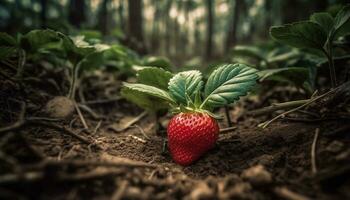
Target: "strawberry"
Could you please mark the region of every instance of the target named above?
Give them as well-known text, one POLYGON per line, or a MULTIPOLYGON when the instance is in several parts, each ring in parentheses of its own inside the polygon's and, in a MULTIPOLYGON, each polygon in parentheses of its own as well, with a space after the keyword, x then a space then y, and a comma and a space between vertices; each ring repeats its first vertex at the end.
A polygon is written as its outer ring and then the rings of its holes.
POLYGON ((246 95, 252 88, 255 84, 258 77, 256 70, 243 64, 225 64, 220 66, 212 72, 205 83, 200 71, 194 70, 186 71, 173 74, 160 68, 148 67, 139 70, 137 75, 138 83, 124 83, 122 94, 125 98, 150 111, 155 111, 167 105, 175 116, 170 120, 167 130, 169 149, 174 161, 179 164, 184 165, 188 165, 199 159, 205 153, 214 146, 218 138, 219 131, 219 127, 216 121, 212 116, 216 116, 213 112, 215 108, 234 103, 242 96, 246 95))
POLYGON ((188 165, 192 163, 201 157, 205 153, 209 150, 214 147, 216 140, 217 142, 219 131, 219 127, 215 119, 205 113, 194 112, 190 113, 181 113, 174 116, 170 121, 167 129, 168 137, 168 143, 170 151, 175 162, 182 165, 188 165))

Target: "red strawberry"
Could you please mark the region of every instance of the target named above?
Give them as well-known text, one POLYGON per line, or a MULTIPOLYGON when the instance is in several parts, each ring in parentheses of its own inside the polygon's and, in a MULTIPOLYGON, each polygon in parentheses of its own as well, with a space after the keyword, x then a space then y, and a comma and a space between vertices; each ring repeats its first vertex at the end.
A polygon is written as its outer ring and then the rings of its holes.
POLYGON ((174 116, 170 121, 167 129, 168 139, 168 143, 170 151, 174 161, 179 164, 184 165, 188 165, 192 163, 201 157, 205 153, 210 149, 214 147, 215 143, 218 138, 219 131, 219 127, 215 119, 205 113, 194 112, 192 113, 181 113, 174 116))

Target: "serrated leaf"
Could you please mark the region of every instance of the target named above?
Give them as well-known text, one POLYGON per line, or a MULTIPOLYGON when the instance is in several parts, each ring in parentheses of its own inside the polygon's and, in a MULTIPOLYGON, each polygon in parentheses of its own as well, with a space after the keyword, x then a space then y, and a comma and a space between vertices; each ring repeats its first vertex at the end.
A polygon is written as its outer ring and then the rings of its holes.
POLYGON ((173 76, 173 74, 172 73, 161 68, 155 67, 145 67, 137 71, 137 82, 140 83, 152 86, 157 87, 164 90, 167 90, 169 81, 173 76))
POLYGON ((314 22, 320 25, 324 30, 327 34, 327 35, 332 31, 334 24, 334 20, 332 16, 329 13, 325 12, 321 12, 319 13, 315 13, 310 16, 310 21, 314 22))
POLYGON ((143 84, 135 83, 125 83, 124 82, 123 87, 129 88, 129 89, 141 92, 150 96, 152 96, 165 100, 169 102, 174 103, 174 101, 170 95, 169 94, 169 93, 161 89, 151 86, 143 84))
POLYGON ((10 57, 15 53, 16 53, 17 49, 16 47, 2 46, 0 46, 0 61, 3 60, 4 60, 10 57))
POLYGON ((179 103, 183 105, 188 105, 189 102, 187 101, 186 96, 187 94, 193 102, 194 101, 195 95, 197 92, 201 91, 202 87, 203 87, 202 74, 197 70, 192 70, 190 71, 180 72, 170 79, 168 87, 170 95, 179 103))
POLYGON ((208 80, 205 87, 205 99, 200 108, 210 108, 222 106, 232 103, 237 100, 242 96, 246 95, 251 88, 256 84, 257 74, 256 75, 257 70, 242 64, 226 64, 228 65, 223 65, 213 71, 208 80))
POLYGON ((348 5, 344 7, 339 11, 334 19, 334 27, 331 34, 331 39, 333 39, 333 37, 338 37, 343 36, 347 34, 349 34, 350 28, 350 5, 348 5))
POLYGON ((156 98, 152 97, 145 93, 140 91, 131 89, 126 87, 123 87, 121 91, 121 95, 129 101, 133 102, 133 103, 142 108, 147 110, 154 111, 155 111, 168 108, 170 106, 169 105, 166 101, 156 98))
POLYGON ((0 32, 0 45, 3 46, 16 46, 17 44, 17 42, 15 38, 8 34, 3 32, 0 32))
POLYGON ((298 23, 289 24, 281 26, 275 26, 271 27, 270 32, 271 37, 277 41, 294 47, 301 48, 307 48, 318 49, 318 50, 322 49, 327 39, 327 34, 322 27, 318 24, 313 22, 308 21, 296 22, 298 23))

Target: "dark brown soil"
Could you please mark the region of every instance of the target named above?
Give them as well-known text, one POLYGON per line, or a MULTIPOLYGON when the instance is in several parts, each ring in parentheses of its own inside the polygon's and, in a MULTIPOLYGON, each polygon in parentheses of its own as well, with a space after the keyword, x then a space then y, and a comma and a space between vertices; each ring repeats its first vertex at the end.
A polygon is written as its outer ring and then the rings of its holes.
MULTIPOLYGON (((165 132, 160 131, 156 134, 150 134, 154 120, 148 115, 136 123, 138 127, 133 126, 118 133, 110 127, 120 126, 121 122, 126 121, 132 116, 140 114, 141 110, 123 100, 117 100, 111 103, 89 104, 90 108, 100 116, 96 117, 84 111, 83 114, 90 129, 84 130, 79 116, 75 114, 71 119, 51 122, 44 119, 39 123, 26 123, 7 132, 1 132, 0 139, 0 199, 252 199, 256 200, 265 199, 350 199, 350 173, 349 162, 350 158, 349 135, 347 131, 338 131, 337 135, 331 134, 333 130, 346 125, 349 121, 327 121, 316 123, 281 120, 271 124, 268 128, 262 129, 257 126, 263 119, 256 119, 249 117, 241 118, 233 131, 221 134, 216 146, 197 162, 187 167, 179 166, 173 162, 165 147, 165 132), (311 149, 317 128, 320 130, 316 145, 316 162, 317 172, 313 173, 311 167, 311 149), (87 140, 85 142, 69 134, 67 129, 87 140), (105 162, 124 163, 119 166, 102 164, 105 162), (146 136, 142 134, 142 130, 148 132, 146 136)), ((1 107, 3 111, 1 127, 16 123, 21 111, 20 102, 24 100, 18 93, 18 85, 7 81, 2 83, 1 107)), ((27 99, 26 118, 42 116, 40 110, 51 97, 40 94, 27 99)), ((170 117, 163 117, 161 121, 166 121, 170 117)), ((222 120, 221 127, 225 127, 226 123, 222 120)))
MULTIPOLYGON (((23 154, 22 162, 34 163, 38 159, 27 157, 30 155, 22 144, 25 141, 38 153, 47 159, 60 160, 67 160, 76 159, 91 160, 100 159, 114 161, 121 157, 136 161, 140 161, 156 165, 156 169, 134 168, 121 168, 119 173, 114 175, 112 171, 110 176, 95 177, 85 180, 68 181, 57 182, 46 177, 40 180, 8 184, 2 183, 3 196, 7 193, 15 196, 19 195, 31 199, 84 199, 88 198, 99 199, 109 199, 121 186, 126 184, 122 196, 126 198, 145 199, 176 199, 183 198, 194 199, 198 198, 213 199, 228 199, 232 198, 251 199, 270 199, 279 198, 274 191, 276 187, 286 187, 292 191, 314 199, 344 199, 349 198, 349 180, 338 182, 339 186, 327 183, 333 179, 349 177, 349 168, 343 174, 332 174, 334 169, 341 169, 349 158, 349 140, 334 140, 321 135, 317 143, 317 162, 318 172, 315 176, 311 172, 310 152, 315 130, 319 125, 314 124, 310 125, 303 123, 276 123, 264 130, 256 128, 257 122, 247 120, 237 125, 238 129, 232 132, 221 135, 216 147, 205 155, 202 159, 188 167, 182 167, 174 163, 168 153, 162 150, 164 138, 160 136, 151 136, 148 140, 134 128, 121 133, 115 133, 103 129, 91 137, 102 146, 103 150, 89 149, 89 147, 62 133, 37 127, 30 130, 22 139, 12 136, 10 145, 19 144, 16 148, 16 154, 23 154), (265 185, 255 185, 241 178, 241 173, 248 168, 259 164, 263 165, 267 171, 271 173, 273 180, 265 185)), ((78 173, 84 174, 86 166, 81 169, 74 169, 78 173)), ((73 173, 67 170, 67 174, 73 173)))

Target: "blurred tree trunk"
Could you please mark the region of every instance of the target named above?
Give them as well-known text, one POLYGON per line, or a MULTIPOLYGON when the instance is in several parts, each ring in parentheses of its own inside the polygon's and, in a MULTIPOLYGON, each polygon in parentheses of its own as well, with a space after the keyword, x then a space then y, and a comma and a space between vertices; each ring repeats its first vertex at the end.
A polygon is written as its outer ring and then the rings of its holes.
POLYGON ((224 45, 225 49, 225 53, 228 53, 229 50, 236 45, 237 39, 237 32, 239 17, 240 12, 240 8, 242 8, 242 2, 245 0, 232 0, 230 1, 231 7, 231 19, 229 19, 229 28, 227 33, 226 40, 224 45))
POLYGON ((171 25, 170 12, 172 5, 172 0, 168 0, 165 6, 164 15, 165 16, 164 20, 165 24, 165 43, 164 45, 165 49, 165 53, 166 51, 169 56, 170 52, 170 48, 171 34, 170 36, 171 30, 171 25))
POLYGON ((41 17, 41 28, 45 28, 43 29, 47 28, 47 0, 40 0, 41 8, 40 19, 41 17))
POLYGON ((282 5, 283 11, 282 9, 283 14, 282 15, 283 19, 283 23, 291 23, 297 21, 298 21, 299 17, 298 16, 300 11, 297 11, 294 9, 291 8, 298 8, 298 1, 294 0, 286 0, 284 1, 283 1, 282 5))
POLYGON ((183 25, 183 29, 182 40, 181 45, 182 43, 181 53, 182 51, 184 55, 188 55, 188 52, 189 48, 187 48, 190 44, 189 26, 187 22, 189 22, 189 14, 191 10, 191 1, 187 1, 184 6, 184 11, 185 23, 183 25))
POLYGON ((125 31, 125 26, 124 11, 124 4, 123 2, 125 1, 121 0, 119 2, 118 13, 119 17, 120 29, 124 31, 125 31))
POLYGON ((103 0, 100 7, 99 17, 99 21, 98 26, 103 35, 107 35, 109 31, 109 24, 108 9, 108 5, 110 1, 111 0, 103 0))
POLYGON ((69 20, 71 24, 78 28, 80 28, 82 23, 86 20, 86 16, 85 9, 86 5, 85 4, 85 0, 70 0, 69 9, 69 20))
POLYGON ((194 47, 196 51, 195 51, 197 55, 202 55, 203 51, 203 49, 200 44, 201 44, 201 34, 199 30, 200 22, 197 18, 195 22, 194 35, 194 47))
POLYGON ((213 25, 214 13, 214 8, 215 0, 206 0, 207 16, 207 31, 206 44, 206 48, 205 57, 208 61, 212 56, 213 42, 213 35, 214 29, 213 25))
POLYGON ((177 17, 179 17, 183 6, 182 5, 182 1, 176 1, 176 5, 178 13, 178 16, 175 18, 173 20, 173 39, 173 45, 174 55, 179 56, 181 50, 180 49, 181 32, 181 28, 182 28, 181 24, 179 24, 179 21, 177 17))
POLYGON ((157 51, 159 48, 159 19, 161 16, 161 14, 159 4, 156 3, 158 2, 154 2, 154 7, 155 9, 153 19, 152 29, 151 44, 152 52, 157 52, 157 51))
POLYGON ((142 1, 140 0, 128 0, 128 10, 129 14, 128 25, 128 34, 129 38, 128 38, 130 46, 141 54, 145 54, 147 52, 144 41, 143 33, 143 29, 142 22, 143 24, 142 13, 142 1))

